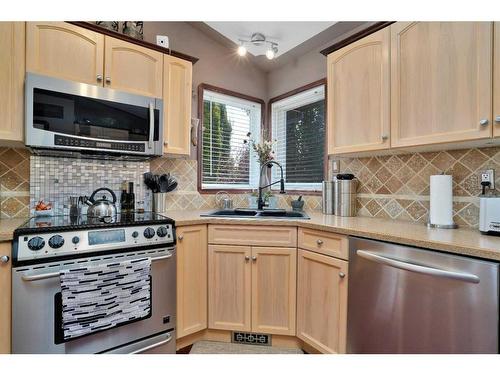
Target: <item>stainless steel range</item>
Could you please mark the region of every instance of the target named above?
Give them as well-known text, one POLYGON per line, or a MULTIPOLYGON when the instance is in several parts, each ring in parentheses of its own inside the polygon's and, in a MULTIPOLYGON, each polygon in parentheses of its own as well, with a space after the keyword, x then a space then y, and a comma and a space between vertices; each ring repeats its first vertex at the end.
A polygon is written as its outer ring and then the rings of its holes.
POLYGON ((118 216, 104 220, 95 218, 62 216, 33 218, 14 232, 12 284, 12 353, 175 353, 176 274, 175 223, 172 219, 153 213, 146 212, 118 216), (135 260, 151 258, 151 314, 146 318, 66 341, 61 334, 61 297, 60 272, 84 266, 90 267, 127 260, 135 260))

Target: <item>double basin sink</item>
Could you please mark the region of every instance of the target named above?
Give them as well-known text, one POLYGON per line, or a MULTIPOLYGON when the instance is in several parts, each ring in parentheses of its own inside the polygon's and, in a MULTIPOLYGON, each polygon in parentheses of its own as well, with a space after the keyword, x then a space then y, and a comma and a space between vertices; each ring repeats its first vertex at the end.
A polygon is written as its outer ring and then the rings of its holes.
POLYGON ((266 209, 262 210, 237 208, 235 209, 219 209, 209 212, 205 214, 201 214, 201 216, 206 217, 221 217, 244 218, 267 219, 265 218, 274 219, 310 219, 306 213, 298 211, 288 211, 280 209, 266 209))

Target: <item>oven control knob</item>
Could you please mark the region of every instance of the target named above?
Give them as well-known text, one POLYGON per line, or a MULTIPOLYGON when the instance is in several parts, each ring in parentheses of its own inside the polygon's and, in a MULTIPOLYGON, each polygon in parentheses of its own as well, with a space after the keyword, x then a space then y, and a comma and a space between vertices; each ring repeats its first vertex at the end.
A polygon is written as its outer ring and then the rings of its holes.
POLYGON ((78 244, 80 240, 78 236, 74 236, 72 239, 72 243, 76 245, 77 244, 78 244))
POLYGON ((144 237, 148 239, 149 239, 153 238, 155 234, 155 230, 153 228, 149 227, 144 230, 144 237))
POLYGON ((164 237, 166 236, 168 232, 166 227, 162 226, 160 226, 157 230, 157 235, 160 237, 164 237))
POLYGON ((137 238, 139 235, 140 234, 136 231, 135 230, 132 234, 133 239, 134 238, 137 238))
POLYGON ((42 249, 45 245, 45 242, 43 238, 39 236, 31 238, 28 242, 28 248, 33 251, 38 251, 42 249))
POLYGON ((57 249, 63 246, 64 244, 64 239, 62 236, 58 235, 54 235, 49 239, 48 243, 51 248, 57 249))

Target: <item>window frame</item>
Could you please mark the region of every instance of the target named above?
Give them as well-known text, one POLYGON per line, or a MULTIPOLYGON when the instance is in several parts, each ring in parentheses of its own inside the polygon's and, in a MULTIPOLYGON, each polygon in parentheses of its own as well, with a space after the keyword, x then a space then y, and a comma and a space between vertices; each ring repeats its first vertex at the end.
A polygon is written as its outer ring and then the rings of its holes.
MULTIPOLYGON (((316 81, 315 81, 270 99, 267 104, 266 129, 265 133, 271 136, 272 132, 272 104, 287 98, 315 88, 324 85, 324 96, 325 104, 324 109, 325 129, 324 150, 323 161, 324 165, 323 172, 323 180, 325 180, 328 174, 328 140, 327 107, 328 100, 327 81, 326 77, 316 81)), ((303 189, 285 189, 287 193, 295 194, 314 195, 322 195, 321 188, 317 189, 311 189, 307 190, 303 189)), ((288 184, 289 186, 294 184, 288 184)))
POLYGON ((202 182, 203 164, 202 160, 203 150, 203 135, 204 113, 204 92, 205 90, 245 100, 259 104, 261 106, 260 123, 260 137, 262 138, 264 135, 267 120, 266 115, 266 104, 264 100, 248 95, 230 90, 220 87, 205 83, 198 84, 198 114, 199 124, 198 129, 197 160, 198 168, 197 189, 200 194, 213 194, 219 191, 227 191, 231 193, 249 193, 257 188, 240 188, 236 187, 234 188, 229 184, 214 188, 203 188, 202 182))

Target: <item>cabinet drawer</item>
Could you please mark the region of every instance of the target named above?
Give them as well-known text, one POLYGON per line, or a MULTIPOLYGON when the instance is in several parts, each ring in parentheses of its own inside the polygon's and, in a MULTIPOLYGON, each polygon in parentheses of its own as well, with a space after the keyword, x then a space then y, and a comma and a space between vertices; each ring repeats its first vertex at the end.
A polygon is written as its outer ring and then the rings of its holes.
POLYGON ((303 228, 299 228, 298 237, 298 247, 304 249, 309 250, 343 259, 348 260, 348 241, 347 236, 316 230, 303 228))
POLYGON ((246 245, 261 246, 297 247, 297 227, 269 226, 230 225, 209 225, 209 231, 208 238, 210 244, 246 245))

